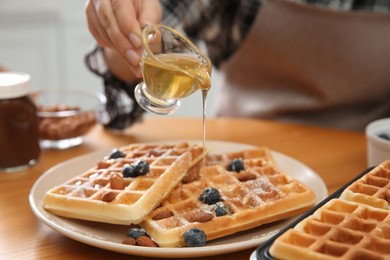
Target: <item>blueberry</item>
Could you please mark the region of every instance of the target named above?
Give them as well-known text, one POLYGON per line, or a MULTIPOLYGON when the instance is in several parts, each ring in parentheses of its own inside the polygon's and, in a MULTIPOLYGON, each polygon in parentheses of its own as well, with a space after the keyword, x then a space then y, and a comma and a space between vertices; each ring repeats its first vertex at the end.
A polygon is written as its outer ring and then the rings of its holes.
POLYGON ((189 247, 197 247, 204 246, 206 242, 206 235, 203 230, 201 230, 197 228, 193 228, 188 230, 184 233, 184 241, 186 246, 189 247))
POLYGON ((125 164, 123 167, 121 172, 122 172, 123 177, 127 178, 131 177, 135 177, 139 176, 135 173, 135 168, 134 166, 129 164, 125 164))
POLYGON ((121 158, 125 157, 125 154, 121 151, 118 149, 113 149, 109 157, 109 159, 114 159, 121 158))
POLYGON ((229 212, 227 206, 222 202, 217 202, 216 204, 215 211, 214 209, 216 216, 223 216, 228 214, 229 212))
POLYGON ((386 140, 390 140, 390 135, 386 133, 382 133, 378 134, 378 136, 379 137, 386 140))
POLYGON ((206 188, 202 193, 199 198, 200 201, 206 204, 211 205, 216 203, 221 200, 219 192, 215 188, 209 187, 210 188, 206 188))
POLYGON ((243 170, 244 170, 244 163, 242 159, 236 159, 232 160, 229 164, 228 163, 227 170, 232 171, 239 172, 243 170))
POLYGON ((149 166, 148 162, 144 161, 140 161, 135 167, 135 172, 138 176, 143 175, 144 175, 149 172, 149 166))
POLYGON ((136 239, 140 236, 147 236, 147 232, 142 228, 140 228, 132 227, 134 228, 130 228, 127 232, 127 237, 131 237, 135 239, 136 239))

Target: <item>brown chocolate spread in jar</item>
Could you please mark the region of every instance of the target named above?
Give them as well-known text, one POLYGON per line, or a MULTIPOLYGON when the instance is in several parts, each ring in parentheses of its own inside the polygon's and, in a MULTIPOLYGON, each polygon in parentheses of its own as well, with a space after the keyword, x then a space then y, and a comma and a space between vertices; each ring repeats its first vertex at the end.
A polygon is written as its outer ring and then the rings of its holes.
POLYGON ((36 107, 28 95, 29 93, 29 84, 30 76, 26 74, 14 72, 1 72, 0 75, 0 171, 12 171, 21 170, 35 164, 39 157, 40 153, 38 123, 36 107))

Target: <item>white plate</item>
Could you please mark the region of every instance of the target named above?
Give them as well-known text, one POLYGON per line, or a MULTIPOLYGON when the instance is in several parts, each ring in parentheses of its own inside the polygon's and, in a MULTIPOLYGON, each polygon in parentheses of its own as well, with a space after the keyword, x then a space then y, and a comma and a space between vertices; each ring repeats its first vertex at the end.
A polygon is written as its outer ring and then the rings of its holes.
MULTIPOLYGON (((84 221, 59 217, 49 213, 43 209, 42 202, 45 192, 56 185, 60 184, 90 168, 110 151, 98 151, 66 161, 52 168, 45 173, 36 181, 31 190, 29 198, 30 204, 33 211, 40 220, 56 231, 72 239, 100 248, 112 251, 135 255, 154 257, 193 257, 206 256, 229 253, 259 246, 282 228, 293 220, 292 218, 265 225, 208 242, 205 247, 189 248, 154 248, 124 245, 120 242, 125 238, 128 227, 124 226, 84 221)), ((300 162, 290 157, 276 152, 272 152, 278 167, 292 177, 297 179, 307 185, 313 190, 317 197, 318 203, 329 195, 325 184, 321 178, 312 170, 308 167, 300 162)), ((245 144, 217 141, 207 141, 206 144, 214 152, 227 152, 236 151, 254 147, 245 144)))

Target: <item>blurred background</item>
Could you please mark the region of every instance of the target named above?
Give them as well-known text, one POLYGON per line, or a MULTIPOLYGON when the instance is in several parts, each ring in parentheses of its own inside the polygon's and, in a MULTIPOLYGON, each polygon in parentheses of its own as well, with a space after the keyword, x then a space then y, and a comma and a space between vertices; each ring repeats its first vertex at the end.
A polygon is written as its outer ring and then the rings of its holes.
MULTIPOLYGON (((88 30, 84 12, 84 0, 0 0, 0 66, 4 66, 8 69, 27 73, 31 75, 31 85, 34 90, 46 88, 71 88, 82 89, 93 92, 102 90, 102 81, 87 69, 84 63, 84 54, 92 48, 94 41, 88 30)), ((197 92, 193 95, 182 100, 182 107, 173 116, 202 117, 202 107, 201 93, 197 92)), ((213 74, 213 86, 209 93, 207 104, 207 116, 212 118, 214 109, 213 105, 214 93, 218 83, 218 75, 214 69, 213 74)), ((154 116, 148 112, 147 116, 154 116)))

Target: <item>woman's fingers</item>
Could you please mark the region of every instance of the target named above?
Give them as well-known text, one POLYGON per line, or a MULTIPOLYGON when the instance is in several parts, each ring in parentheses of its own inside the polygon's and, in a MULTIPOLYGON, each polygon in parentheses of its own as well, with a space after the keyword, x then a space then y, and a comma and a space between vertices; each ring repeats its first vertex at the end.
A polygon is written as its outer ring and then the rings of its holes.
POLYGON ((112 48, 114 46, 113 45, 109 37, 104 29, 99 22, 95 8, 91 0, 88 0, 86 3, 85 9, 87 20, 87 22, 88 28, 92 35, 95 39, 99 46, 112 48))
POLYGON ((126 58, 129 63, 134 74, 141 78, 142 75, 140 66, 141 58, 141 52, 142 46, 141 35, 142 27, 146 24, 161 23, 162 11, 160 3, 158 0, 137 0, 133 1, 123 0, 112 0, 112 7, 119 27, 123 35, 127 36, 130 42, 134 48, 126 51, 126 58), (129 13, 133 14, 135 15, 129 15, 129 13))
POLYGON ((127 60, 134 74, 140 77, 141 75, 140 65, 142 44, 141 39, 141 28, 144 24, 157 23, 161 23, 162 12, 160 4, 158 0, 87 0, 86 5, 86 11, 88 27, 93 36, 101 47, 105 47, 114 48, 121 56, 127 60))
POLYGON ((157 0, 147 0, 141 1, 143 0, 139 1, 138 2, 138 10, 139 8, 138 15, 138 20, 140 25, 143 26, 147 24, 157 24, 161 23, 162 17, 162 8, 160 2, 157 0))
POLYGON ((111 0, 112 4, 112 9, 116 19, 118 26, 123 34, 132 44, 134 48, 141 48, 141 43, 140 39, 141 31, 140 25, 138 19, 138 12, 137 8, 138 4, 138 1, 118 0, 111 0))
MULTIPOLYGON (((121 55, 125 57, 126 53, 129 49, 134 49, 134 48, 128 39, 123 33, 119 27, 116 17, 111 4, 111 0, 93 0, 93 2, 99 23, 104 30, 108 36, 112 44, 117 50, 121 55)), ((135 13, 133 9, 128 9, 128 13, 129 17, 135 17, 135 13)), ((127 18, 125 22, 132 20, 136 18, 127 18)), ((130 1, 126 1, 127 3, 130 1)))

